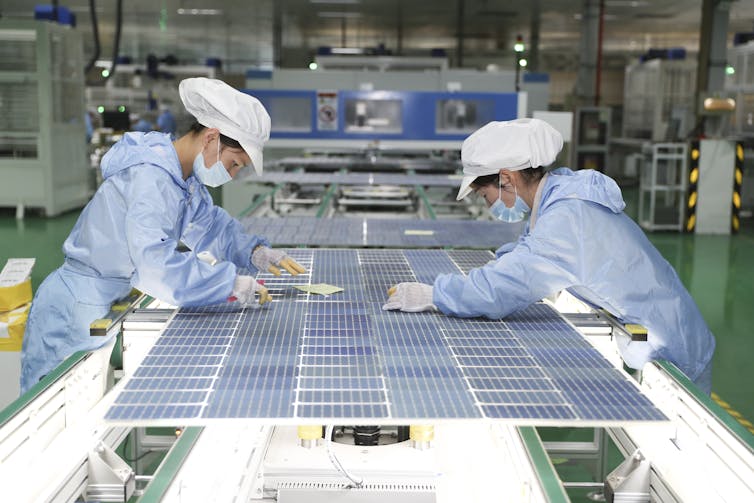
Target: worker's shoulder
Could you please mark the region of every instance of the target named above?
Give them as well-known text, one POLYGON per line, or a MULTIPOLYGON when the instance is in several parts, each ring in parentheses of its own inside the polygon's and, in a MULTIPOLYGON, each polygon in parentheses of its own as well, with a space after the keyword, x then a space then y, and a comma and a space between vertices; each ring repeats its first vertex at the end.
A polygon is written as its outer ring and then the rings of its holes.
POLYGON ((616 232, 625 226, 622 220, 622 214, 615 213, 601 205, 579 198, 559 198, 540 208, 536 216, 535 224, 531 229, 531 233, 534 238, 549 240, 556 236, 560 237, 564 235, 581 236, 595 232, 602 232, 609 228, 616 232))
POLYGON ((566 217, 571 217, 582 211, 590 211, 590 204, 585 200, 575 195, 571 197, 559 197, 546 200, 543 200, 538 210, 538 219, 557 220, 566 217))
POLYGON ((172 192, 177 195, 181 195, 187 191, 186 183, 178 173, 180 169, 171 170, 167 167, 151 162, 141 162, 132 166, 125 172, 121 174, 127 178, 124 180, 136 190, 142 190, 146 193, 158 193, 167 198, 172 192))
POLYGON ((130 167, 131 175, 136 178, 146 178, 158 180, 169 180, 173 182, 178 186, 185 185, 182 179, 181 169, 179 165, 175 166, 171 162, 157 158, 146 159, 130 167))
POLYGON ((545 216, 554 217, 565 215, 583 214, 590 215, 598 215, 604 218, 620 218, 623 212, 607 206, 601 202, 582 197, 576 194, 562 196, 543 202, 539 209, 540 218, 545 218, 545 216))

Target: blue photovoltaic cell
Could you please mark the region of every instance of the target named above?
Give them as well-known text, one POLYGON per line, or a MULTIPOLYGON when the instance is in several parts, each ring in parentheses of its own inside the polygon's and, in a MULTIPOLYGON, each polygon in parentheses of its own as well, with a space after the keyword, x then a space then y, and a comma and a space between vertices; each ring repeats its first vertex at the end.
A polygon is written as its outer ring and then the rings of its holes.
POLYGON ((458 247, 490 250, 517 239, 521 233, 524 224, 502 224, 498 222, 473 220, 376 219, 346 218, 323 219, 312 217, 290 217, 280 218, 246 217, 242 222, 246 231, 253 234, 264 236, 275 246, 313 246, 427 248, 458 247))
POLYGON ((510 420, 520 424, 573 424, 586 425, 665 419, 649 400, 547 304, 538 303, 501 321, 451 318, 435 312, 407 313, 381 310, 389 287, 399 281, 430 281, 440 273, 464 273, 491 260, 491 252, 468 250, 332 250, 292 249, 287 252, 308 269, 307 274, 272 281, 272 275, 263 275, 275 297, 270 307, 242 309, 235 304, 179 310, 105 416, 111 421, 147 424, 158 421, 179 424, 203 424, 213 420, 234 418, 321 423, 332 420, 357 420, 383 424, 435 419, 485 419, 510 420), (302 293, 291 286, 325 282, 343 287, 345 291, 326 297, 302 293))

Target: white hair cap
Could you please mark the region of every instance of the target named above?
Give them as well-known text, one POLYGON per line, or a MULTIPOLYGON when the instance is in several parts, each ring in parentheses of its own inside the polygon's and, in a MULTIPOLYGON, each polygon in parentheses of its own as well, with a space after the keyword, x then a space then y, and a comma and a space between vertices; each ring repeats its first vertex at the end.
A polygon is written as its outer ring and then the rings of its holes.
POLYGON ((208 128, 217 128, 222 134, 239 142, 252 161, 256 173, 261 175, 263 168, 263 158, 262 151, 264 142, 268 140, 271 126, 269 115, 259 100, 232 87, 220 80, 201 77, 183 79, 179 85, 179 95, 186 109, 202 125, 208 128))
POLYGON ((471 183, 479 176, 495 174, 504 168, 514 171, 535 167, 546 166, 554 162, 563 145, 562 135, 546 122, 539 119, 522 118, 504 122, 490 122, 470 135, 462 144, 461 155, 464 176, 456 200, 461 200, 471 192, 471 183))

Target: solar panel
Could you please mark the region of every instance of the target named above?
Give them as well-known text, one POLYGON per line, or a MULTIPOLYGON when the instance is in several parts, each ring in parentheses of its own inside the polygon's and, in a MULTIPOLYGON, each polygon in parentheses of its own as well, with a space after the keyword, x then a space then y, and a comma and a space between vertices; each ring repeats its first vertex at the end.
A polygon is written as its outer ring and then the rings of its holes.
POLYGON ((409 171, 452 172, 457 171, 460 167, 459 161, 434 158, 411 158, 396 151, 394 156, 324 156, 290 157, 284 158, 274 162, 278 166, 284 168, 303 168, 310 170, 331 171, 345 169, 352 171, 386 171, 401 172, 409 171))
POLYGON ((288 252, 308 269, 308 274, 273 280, 272 275, 262 275, 275 300, 269 307, 243 309, 234 304, 179 310, 137 370, 132 374, 106 416, 107 421, 130 424, 206 424, 217 420, 242 419, 279 423, 315 423, 345 421, 366 424, 405 424, 410 421, 448 419, 511 421, 518 424, 600 425, 665 419, 661 412, 625 377, 549 306, 541 302, 502 320, 451 318, 435 312, 407 313, 381 310, 388 286, 401 281, 431 281, 438 273, 460 273, 487 262, 493 255, 484 251, 292 249, 288 252), (342 286, 345 291, 326 297, 300 292, 291 285, 323 282, 342 286))
POLYGON ((457 187, 460 183, 460 175, 428 175, 406 174, 374 173, 342 173, 338 172, 328 173, 306 173, 290 171, 274 172, 264 172, 260 175, 251 175, 244 181, 259 183, 290 183, 302 185, 327 185, 331 184, 348 185, 387 185, 410 186, 415 185, 441 187, 457 187))
POLYGON ((296 217, 274 218, 249 217, 241 221, 247 232, 264 236, 275 246, 338 246, 420 248, 465 247, 463 248, 495 249, 505 243, 513 241, 521 234, 524 224, 502 224, 498 222, 471 220, 376 219, 339 218, 323 219, 312 217, 296 217))

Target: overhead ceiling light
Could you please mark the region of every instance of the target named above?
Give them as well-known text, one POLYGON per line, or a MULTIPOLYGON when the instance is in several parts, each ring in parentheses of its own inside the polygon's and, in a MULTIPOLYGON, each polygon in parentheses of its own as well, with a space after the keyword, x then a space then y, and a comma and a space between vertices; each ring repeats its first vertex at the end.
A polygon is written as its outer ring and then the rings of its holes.
POLYGON ((316 13, 319 17, 328 18, 349 18, 353 19, 362 17, 362 13, 358 12, 351 12, 329 11, 324 11, 316 13))
POLYGON ((634 8, 639 7, 644 7, 650 5, 650 2, 641 0, 605 0, 605 7, 630 7, 634 8))
POLYGON ((705 111, 718 112, 730 112, 734 111, 736 107, 736 101, 730 98, 714 98, 710 97, 703 100, 703 106, 705 111))
POLYGON ((308 0, 311 2, 309 3, 318 4, 356 4, 360 3, 361 0, 308 0))
POLYGON ((208 16, 217 15, 221 15, 223 11, 220 9, 191 9, 179 8, 176 12, 180 15, 203 15, 208 16))
POLYGON ((330 49, 332 54, 341 55, 353 55, 364 54, 364 48, 338 47, 334 47, 330 49))
MULTIPOLYGON (((613 21, 619 18, 614 14, 604 14, 602 18, 606 21, 613 21)), ((577 13, 573 15, 574 20, 575 20, 579 21, 583 19, 583 15, 581 13, 577 13)))

